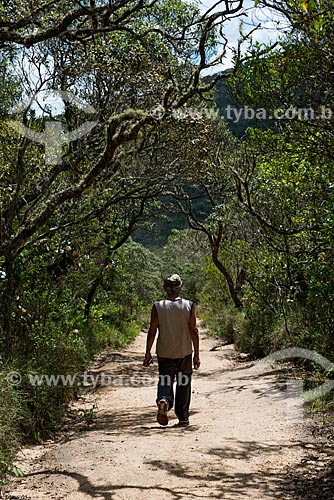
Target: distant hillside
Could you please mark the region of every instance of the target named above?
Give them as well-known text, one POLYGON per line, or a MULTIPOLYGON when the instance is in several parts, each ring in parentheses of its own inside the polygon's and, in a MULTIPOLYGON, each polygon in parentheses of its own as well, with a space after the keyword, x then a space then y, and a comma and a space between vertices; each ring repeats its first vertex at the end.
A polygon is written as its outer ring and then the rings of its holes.
MULTIPOLYGON (((180 230, 188 228, 187 218, 182 213, 171 213, 166 210, 160 210, 153 219, 151 217, 151 223, 152 227, 148 230, 138 229, 133 236, 133 239, 137 242, 142 244, 148 248, 153 249, 159 247, 163 247, 167 242, 168 238, 174 229, 180 230)), ((189 195, 196 198, 193 202, 193 209, 199 219, 204 220, 210 213, 210 207, 207 201, 204 197, 201 197, 199 191, 193 187, 189 186, 185 188, 189 195)), ((170 197, 169 199, 162 199, 169 204, 173 203, 173 201, 170 197)))
MULTIPOLYGON (((214 98, 218 109, 222 117, 226 122, 229 130, 237 137, 242 137, 248 127, 254 127, 264 129, 273 128, 275 123, 271 120, 256 119, 256 110, 253 110, 248 107, 241 104, 237 99, 234 94, 228 79, 225 78, 218 81, 216 85, 214 98)), ((204 78, 208 82, 214 77, 212 76, 204 78)), ((226 70, 221 74, 228 74, 231 70, 226 70)))

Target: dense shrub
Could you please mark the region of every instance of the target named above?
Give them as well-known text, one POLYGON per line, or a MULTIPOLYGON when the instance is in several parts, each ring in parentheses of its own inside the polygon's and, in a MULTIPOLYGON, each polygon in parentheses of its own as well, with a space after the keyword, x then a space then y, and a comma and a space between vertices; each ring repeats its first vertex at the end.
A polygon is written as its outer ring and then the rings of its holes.
POLYGON ((0 486, 1 484, 1 480, 7 472, 11 472, 12 461, 19 446, 19 429, 23 419, 23 414, 18 393, 7 383, 7 376, 11 371, 4 368, 0 376, 0 486))

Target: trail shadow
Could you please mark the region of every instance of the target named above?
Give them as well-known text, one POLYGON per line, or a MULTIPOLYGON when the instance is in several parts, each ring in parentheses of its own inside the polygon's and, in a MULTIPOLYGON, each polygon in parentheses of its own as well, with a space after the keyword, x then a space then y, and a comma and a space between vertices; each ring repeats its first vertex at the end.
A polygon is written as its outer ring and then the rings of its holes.
MULTIPOLYGON (((127 491, 131 492, 131 497, 134 500, 139 500, 146 496, 150 496, 152 498, 158 498, 162 497, 167 500, 179 500, 185 497, 180 494, 167 487, 158 486, 126 485, 115 485, 111 484, 101 485, 94 485, 85 475, 65 470, 43 470, 45 471, 34 472, 26 475, 25 478, 40 476, 45 476, 45 478, 41 477, 41 481, 47 477, 58 476, 64 476, 77 481, 78 485, 78 493, 83 493, 91 499, 97 498, 107 500, 113 500, 117 494, 122 492, 126 494, 127 491), (135 491, 137 491, 139 495, 134 496, 135 491)), ((121 497, 126 499, 126 495, 121 497)))
MULTIPOLYGON (((101 381, 108 376, 121 379, 122 376, 124 380, 132 378, 142 378, 148 375, 155 376, 157 366, 152 367, 149 369, 145 369, 142 364, 143 362, 143 356, 137 354, 119 353, 114 353, 108 357, 104 364, 90 370, 88 373, 89 380, 93 380, 97 382, 96 387, 97 388, 101 387, 101 381)), ((106 387, 109 385, 105 385, 102 387, 106 387)))
MULTIPOLYGON (((258 492, 259 500, 266 494, 271 498, 298 499, 293 496, 296 491, 287 480, 287 471, 275 463, 262 469, 257 467, 257 458, 265 456, 269 458, 271 454, 285 454, 287 450, 305 446, 305 442, 296 442, 286 445, 279 444, 275 445, 250 441, 240 441, 229 438, 225 447, 219 448, 212 448, 205 451, 201 450, 201 460, 195 455, 193 460, 186 463, 174 459, 170 461, 154 460, 145 462, 151 467, 165 470, 169 475, 189 481, 194 481, 199 487, 203 481, 210 484, 210 488, 217 492, 217 498, 226 498, 231 499, 244 497, 248 498, 251 492, 258 492), (231 462, 237 464, 231 473, 231 462), (255 464, 257 470, 249 471, 253 466, 249 464, 255 464), (288 492, 290 497, 281 496, 288 492)), ((290 474, 294 469, 290 467, 290 474)), ((327 499, 332 500, 332 496, 327 499)))
POLYGON ((102 432, 107 435, 117 435, 121 434, 128 435, 133 435, 155 433, 169 430, 173 427, 163 427, 158 424, 155 419, 155 407, 150 409, 127 408, 126 410, 115 410, 108 412, 98 413, 94 420, 93 424, 83 429, 73 427, 74 432, 70 435, 65 435, 61 441, 71 441, 76 439, 78 434, 82 436, 96 432, 102 432))
MULTIPOLYGON (((253 381, 249 380, 248 384, 245 383, 241 384, 237 383, 239 379, 234 379, 233 381, 229 380, 229 385, 223 384, 218 384, 216 389, 222 394, 227 394, 233 393, 238 394, 244 392, 250 392, 255 394, 257 399, 265 397, 273 397, 284 400, 287 398, 286 394, 287 392, 286 381, 282 380, 274 380, 269 383, 265 380, 261 385, 261 381, 257 384, 253 381)), ((215 394, 210 390, 205 392, 201 390, 201 395, 207 399, 214 398, 215 394)), ((243 380, 247 380, 245 377, 243 380)))
MULTIPOLYGON (((142 411, 142 409, 138 408, 119 411, 116 410, 102 415, 97 418, 94 430, 112 433, 121 433, 138 435, 138 432, 145 433, 153 432, 158 430, 163 431, 175 429, 173 422, 176 418, 173 414, 173 410, 170 411, 169 415, 172 425, 164 427, 160 426, 156 421, 156 408, 153 407, 148 410, 142 411)), ((191 416, 195 415, 197 411, 192 409, 191 416)))
MULTIPOLYGON (((270 368, 260 370, 257 373, 256 369, 255 371, 256 365, 253 365, 248 367, 249 371, 250 371, 248 375, 244 377, 238 377, 238 380, 255 379, 265 378, 276 377, 280 377, 284 378, 288 375, 289 371, 283 368, 281 369, 270 369, 270 368), (252 371, 250 370, 255 369, 252 371)), ((235 369, 233 371, 238 373, 239 369, 235 369)))
MULTIPOLYGON (((229 385, 222 386, 222 393, 227 393, 234 392, 239 393, 245 391, 250 391, 257 395, 257 399, 264 397, 273 397, 285 400, 287 397, 287 382, 289 379, 288 374, 283 370, 271 370, 258 373, 250 373, 244 376, 233 376, 229 381, 229 385)), ((237 370, 233 370, 234 374, 237 370)))
MULTIPOLYGON (((99 433, 103 433, 107 435, 115 435, 124 434, 125 437, 131 435, 138 436, 138 434, 145 435, 154 435, 158 433, 178 432, 179 431, 193 432, 198 431, 198 426, 192 425, 188 427, 179 427, 176 425, 177 421, 172 409, 169 414, 170 420, 169 425, 165 427, 159 425, 156 420, 156 409, 153 405, 152 408, 146 409, 136 407, 119 410, 114 410, 97 414, 92 424, 83 429, 79 427, 78 429, 73 428, 74 432, 70 435, 65 434, 60 441, 65 442, 72 441, 76 439, 79 433, 81 437, 95 432, 99 433)), ((198 412, 192 409, 191 415, 192 417, 198 412)))
MULTIPOLYGON (((171 477, 169 486, 162 486, 160 482, 146 485, 136 484, 136 479, 131 480, 131 484, 114 484, 110 481, 102 485, 94 485, 86 475, 66 470, 46 470, 26 475, 26 478, 40 476, 42 484, 47 478, 60 475, 75 480, 78 485, 77 493, 84 493, 88 498, 102 500, 112 500, 125 499, 140 500, 148 496, 153 499, 164 498, 165 500, 226 499, 230 500, 253 497, 259 500, 265 496, 272 498, 284 498, 284 500, 307 500, 315 497, 306 495, 303 488, 304 497, 298 496, 301 490, 294 487, 289 477, 297 478, 298 469, 290 468, 289 473, 278 464, 273 463, 262 468, 257 465, 257 458, 260 457, 263 464, 263 458, 272 454, 277 457, 278 452, 284 454, 291 448, 305 446, 305 443, 296 442, 289 444, 272 445, 250 441, 242 441, 232 438, 225 441, 227 446, 194 451, 194 457, 186 462, 182 461, 182 453, 178 460, 177 455, 171 454, 171 460, 145 460, 144 465, 149 468, 146 472, 152 479, 155 470, 164 471, 171 477), (172 477, 175 477, 184 481, 173 481, 172 477), (233 465, 231 470, 231 461, 233 465)), ((332 500, 332 496, 326 496, 323 500, 332 500)))
POLYGON ((286 478, 286 490, 288 494, 285 500, 312 500, 316 499, 327 500, 333 500, 334 494, 334 463, 332 458, 330 462, 314 471, 314 465, 308 466, 304 459, 301 464, 290 471, 286 478))
POLYGON ((194 377, 205 380, 215 379, 216 380, 222 374, 233 371, 232 370, 232 369, 228 367, 219 367, 218 369, 212 370, 194 372, 194 377))
MULTIPOLYGON (((26 475, 26 478, 40 476, 41 482, 45 479, 54 476, 61 476, 77 481, 78 485, 77 494, 84 493, 88 498, 102 500, 112 500, 120 498, 127 500, 130 496, 132 500, 140 500, 147 496, 155 500, 159 498, 164 498, 164 500, 217 499, 227 498, 231 499, 244 497, 249 498, 250 489, 259 492, 259 500, 261 499, 263 493, 274 495, 273 499, 278 497, 278 489, 273 487, 273 483, 278 485, 285 479, 282 474, 271 472, 265 474, 265 476, 259 473, 229 473, 222 470, 216 476, 217 485, 207 485, 207 481, 213 481, 202 474, 191 476, 195 484, 186 487, 178 486, 171 488, 158 485, 153 485, 145 486, 133 484, 116 485, 116 484, 94 485, 85 475, 65 470, 46 470, 26 475)), ((177 478, 189 479, 186 466, 180 467, 169 464, 169 468, 177 478)), ((164 463, 157 462, 156 467, 164 467, 164 463)), ((17 499, 21 497, 13 496, 17 499)), ((66 483, 62 482, 64 487, 66 483)))

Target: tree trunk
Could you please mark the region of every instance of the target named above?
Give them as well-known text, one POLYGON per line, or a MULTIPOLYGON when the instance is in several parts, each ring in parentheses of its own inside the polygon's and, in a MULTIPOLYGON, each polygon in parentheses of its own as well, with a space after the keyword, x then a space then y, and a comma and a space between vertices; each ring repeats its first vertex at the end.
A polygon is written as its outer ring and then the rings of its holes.
POLYGON ((218 255, 219 249, 219 242, 215 242, 211 245, 212 255, 212 260, 214 264, 217 268, 223 275, 227 283, 230 295, 237 309, 242 309, 242 303, 237 294, 233 279, 226 268, 223 264, 219 259, 218 255))
POLYGON ((99 287, 102 281, 102 274, 100 273, 98 277, 94 280, 87 295, 87 298, 84 311, 84 315, 87 321, 88 320, 89 320, 91 306, 94 298, 99 287))

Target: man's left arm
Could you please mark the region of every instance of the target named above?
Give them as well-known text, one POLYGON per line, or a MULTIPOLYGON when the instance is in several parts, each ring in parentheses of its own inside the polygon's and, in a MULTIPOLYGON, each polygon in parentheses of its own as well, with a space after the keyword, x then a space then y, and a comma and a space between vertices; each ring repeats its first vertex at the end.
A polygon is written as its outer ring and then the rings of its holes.
POLYGON ((196 307, 194 302, 191 309, 189 324, 189 328, 192 341, 194 349, 193 364, 193 365, 196 370, 200 367, 201 361, 200 363, 199 348, 199 336, 197 324, 196 311, 196 307))

